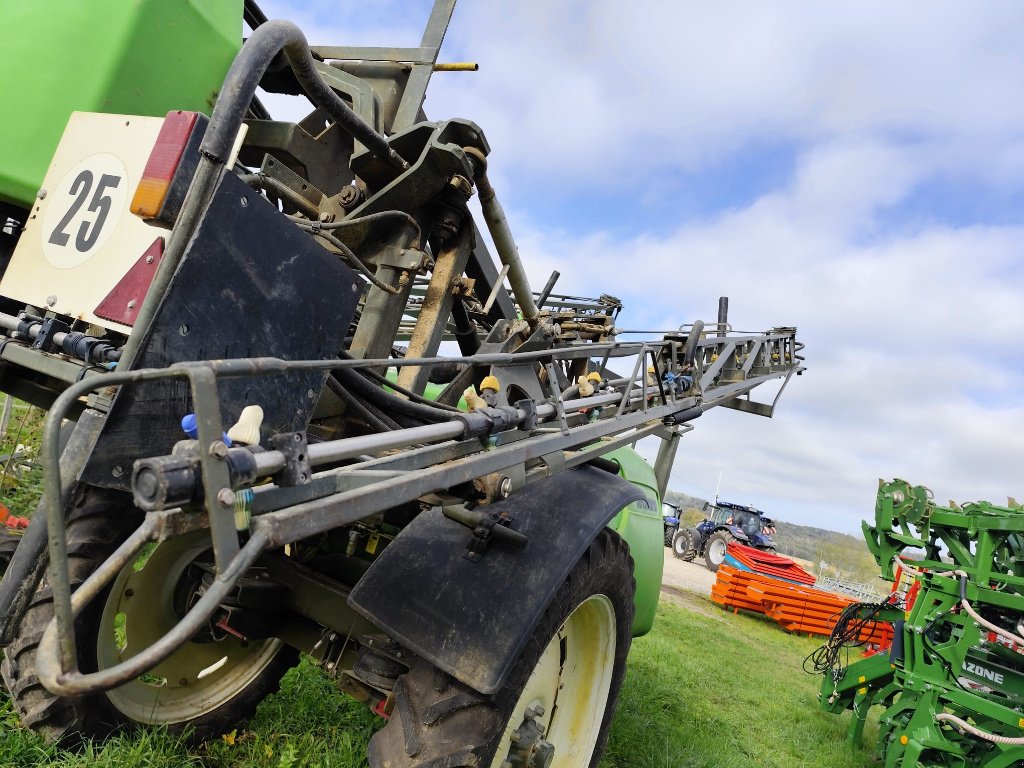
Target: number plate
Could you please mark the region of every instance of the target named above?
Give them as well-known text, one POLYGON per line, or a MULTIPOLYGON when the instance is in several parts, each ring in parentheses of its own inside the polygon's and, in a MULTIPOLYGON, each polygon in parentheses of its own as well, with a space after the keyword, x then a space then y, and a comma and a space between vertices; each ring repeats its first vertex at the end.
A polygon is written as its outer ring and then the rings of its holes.
POLYGON ((157 238, 167 235, 167 230, 148 224, 129 212, 129 204, 164 119, 160 118, 76 112, 72 115, 44 181, 42 190, 0 285, 1 295, 41 308, 48 309, 106 328, 126 332, 131 328, 96 316, 93 311, 157 238))

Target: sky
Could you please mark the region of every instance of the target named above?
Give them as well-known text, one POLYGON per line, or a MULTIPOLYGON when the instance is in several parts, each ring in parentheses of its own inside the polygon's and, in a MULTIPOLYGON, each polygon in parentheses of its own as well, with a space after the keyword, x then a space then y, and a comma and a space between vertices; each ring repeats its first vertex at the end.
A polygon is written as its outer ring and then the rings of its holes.
MULTIPOLYGON (((435 73, 425 108, 430 119, 469 118, 481 126, 492 147, 488 166, 535 289, 559 269, 558 291, 582 295, 615 294, 626 304, 618 325, 623 328, 672 329, 696 319, 715 320, 718 296, 730 297, 730 322, 740 331, 794 325, 806 347, 807 372, 792 381, 771 420, 718 408, 705 413, 681 445, 669 488, 711 498, 720 480, 720 498, 755 505, 786 521, 851 532, 872 516, 878 479, 898 477, 932 488, 938 502, 1024 498, 1024 253, 1024 102, 1019 93, 1024 80, 1024 4, 1017 2, 729 2, 573 0, 464 0, 456 8, 439 60, 479 62, 478 73, 435 73)), ((339 0, 262 0, 268 17, 296 20, 314 44, 417 46, 431 5, 422 0, 344 3, 339 0)))

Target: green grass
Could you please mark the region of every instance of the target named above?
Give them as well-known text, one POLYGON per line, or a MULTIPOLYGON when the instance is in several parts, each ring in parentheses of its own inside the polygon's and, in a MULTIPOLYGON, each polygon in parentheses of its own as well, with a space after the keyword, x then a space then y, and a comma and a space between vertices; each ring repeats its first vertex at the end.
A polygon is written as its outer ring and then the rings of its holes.
MULTIPOLYGON (((818 678, 803 674, 800 663, 820 641, 785 634, 775 625, 756 617, 726 613, 700 596, 683 595, 684 608, 662 601, 653 633, 635 641, 619 708, 602 768, 796 768, 865 768, 872 764, 868 750, 851 752, 844 742, 849 714, 838 717, 818 711, 816 700, 818 678)), ((189 751, 178 739, 161 732, 120 737, 77 753, 51 749, 17 726, 8 701, 0 699, 0 765, 22 768, 101 766, 107 768, 193 766, 205 768, 365 767, 366 744, 380 721, 341 693, 312 666, 304 662, 286 676, 280 692, 262 703, 254 720, 244 729, 189 751)), ((867 744, 873 744, 878 728, 870 721, 865 733, 867 744)))

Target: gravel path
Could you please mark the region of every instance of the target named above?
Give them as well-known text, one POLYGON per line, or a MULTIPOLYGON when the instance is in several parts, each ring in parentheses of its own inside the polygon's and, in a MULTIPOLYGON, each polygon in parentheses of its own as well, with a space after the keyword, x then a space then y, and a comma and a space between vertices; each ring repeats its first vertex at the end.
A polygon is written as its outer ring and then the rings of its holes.
POLYGON ((664 573, 662 583, 664 587, 674 587, 680 589, 684 589, 704 595, 710 595, 711 588, 717 576, 706 568, 702 558, 691 562, 684 561, 674 556, 670 548, 666 547, 664 551, 664 573))

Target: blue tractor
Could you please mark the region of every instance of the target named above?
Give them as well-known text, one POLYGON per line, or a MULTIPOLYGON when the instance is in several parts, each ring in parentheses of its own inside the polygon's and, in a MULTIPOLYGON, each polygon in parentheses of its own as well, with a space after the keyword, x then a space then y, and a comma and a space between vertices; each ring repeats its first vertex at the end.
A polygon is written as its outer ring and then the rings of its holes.
POLYGON ((666 547, 671 547, 675 536, 680 527, 680 512, 678 506, 666 501, 662 501, 662 512, 664 528, 664 539, 666 547))
POLYGON ((702 556, 708 569, 715 572, 724 560, 728 543, 734 541, 774 554, 776 550, 774 535, 776 531, 773 521, 754 507, 716 500, 715 504, 706 504, 705 510, 711 510, 711 515, 694 528, 678 527, 672 539, 672 548, 675 556, 687 561, 702 556))

